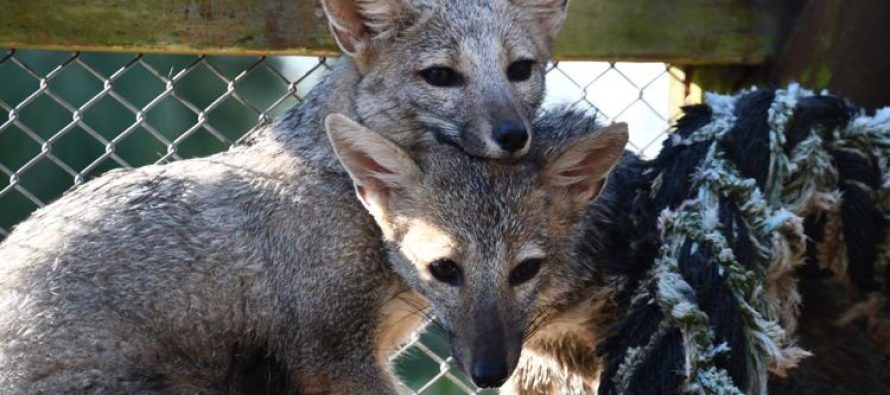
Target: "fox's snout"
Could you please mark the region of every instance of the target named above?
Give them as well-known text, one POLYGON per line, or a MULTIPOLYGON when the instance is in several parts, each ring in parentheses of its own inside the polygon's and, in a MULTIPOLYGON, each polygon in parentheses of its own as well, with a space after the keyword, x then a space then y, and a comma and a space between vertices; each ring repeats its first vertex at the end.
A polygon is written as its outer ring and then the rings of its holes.
POLYGON ((529 147, 531 142, 531 135, 525 115, 519 111, 519 107, 515 99, 506 87, 494 90, 495 94, 487 100, 487 113, 485 117, 490 133, 488 137, 494 144, 496 150, 501 150, 500 154, 491 155, 493 157, 515 157, 523 155, 529 147))
POLYGON ((469 373, 474 383, 478 386, 484 388, 490 388, 499 387, 505 383, 511 372, 507 359, 508 357, 504 347, 504 342, 502 338, 495 336, 491 338, 482 338, 478 339, 472 352, 473 356, 470 365, 469 373))
POLYGON ((519 355, 521 351, 521 335, 507 328, 494 306, 489 306, 476 311, 473 318, 473 324, 465 328, 470 332, 458 333, 456 338, 452 332, 451 337, 453 354, 457 357, 462 354, 465 358, 457 358, 476 386, 483 388, 493 388, 502 386, 510 376, 518 363, 519 355), (461 344, 465 338, 468 343, 461 344))
POLYGON ((503 150, 512 154, 525 149, 529 141, 529 135, 528 130, 521 121, 509 120, 505 120, 498 123, 492 127, 493 130, 492 137, 499 147, 503 150))

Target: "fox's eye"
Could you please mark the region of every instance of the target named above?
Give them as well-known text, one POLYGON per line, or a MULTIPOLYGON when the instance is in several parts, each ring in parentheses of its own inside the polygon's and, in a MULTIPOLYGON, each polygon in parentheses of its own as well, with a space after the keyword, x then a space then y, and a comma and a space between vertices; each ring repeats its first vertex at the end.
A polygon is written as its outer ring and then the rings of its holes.
POLYGON ((534 258, 525 260, 512 270, 508 280, 511 286, 515 286, 528 281, 538 274, 541 268, 543 261, 541 258, 534 258))
POLYGON ((528 59, 524 59, 513 62, 509 65, 507 69, 507 76, 510 81, 517 82, 528 80, 531 76, 533 68, 535 61, 528 59))
POLYGON ((460 285, 460 276, 461 274, 460 269, 455 262, 449 259, 443 258, 444 259, 439 259, 429 264, 429 269, 434 278, 435 278, 439 281, 447 283, 451 285, 460 285))
POLYGON ((450 68, 442 66, 434 66, 422 70, 418 73, 428 84, 439 87, 453 87, 461 85, 463 82, 462 76, 456 71, 450 68))

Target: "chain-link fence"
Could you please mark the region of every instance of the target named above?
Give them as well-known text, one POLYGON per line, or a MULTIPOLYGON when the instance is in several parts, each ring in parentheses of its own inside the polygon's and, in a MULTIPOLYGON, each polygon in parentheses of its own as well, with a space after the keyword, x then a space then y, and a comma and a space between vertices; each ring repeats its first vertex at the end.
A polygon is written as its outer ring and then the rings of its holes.
MULTIPOLYGON (((212 154, 228 147, 259 124, 298 104, 329 68, 329 59, 310 57, 223 57, 84 53, 42 51, 0 50, 0 167, 0 240, 34 210, 56 199, 69 188, 113 168, 132 167, 212 154)), ((631 132, 631 148, 648 157, 656 153, 687 92, 682 71, 660 63, 557 62, 548 67, 546 104, 571 103, 597 111, 608 120, 629 122, 631 132)), ((461 394, 478 392, 453 364, 443 337, 432 331, 418 335, 395 356, 399 373, 411 389, 420 394, 461 394)))

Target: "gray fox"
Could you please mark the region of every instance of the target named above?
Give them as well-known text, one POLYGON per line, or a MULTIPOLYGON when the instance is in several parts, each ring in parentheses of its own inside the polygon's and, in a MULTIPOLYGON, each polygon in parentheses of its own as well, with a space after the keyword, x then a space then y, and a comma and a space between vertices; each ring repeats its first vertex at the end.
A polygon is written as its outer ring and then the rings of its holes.
MULTIPOLYGON (((326 83, 315 89, 336 94, 326 94, 325 102, 305 103, 299 117, 284 118, 285 125, 317 128, 319 138, 325 138, 320 125, 326 113, 340 112, 375 130, 385 134, 399 145, 410 149, 442 143, 456 146, 470 155, 491 158, 516 158, 525 154, 533 141, 528 121, 537 112, 543 98, 545 67, 551 54, 550 49, 566 14, 567 0, 324 0, 323 4, 334 36, 347 56, 338 61, 326 83), (307 125, 306 116, 311 116, 312 122, 307 125)), ((328 146, 315 141, 315 149, 330 150, 328 146)), ((327 150, 320 154, 335 162, 327 150)))
MULTIPOLYGON (((576 331, 593 345, 588 323, 595 314, 596 293, 577 295, 588 288, 577 283, 590 275, 575 273, 588 269, 574 259, 575 245, 587 234, 579 230, 591 201, 603 190, 608 174, 621 157, 628 138, 626 124, 614 124, 556 146, 539 151, 517 164, 469 158, 447 146, 425 152, 415 161, 410 154, 380 135, 336 113, 325 122, 334 148, 353 180, 358 197, 377 222, 387 242, 388 253, 394 269, 412 289, 428 301, 438 323, 450 337, 453 357, 479 387, 498 387, 505 383, 519 362, 523 343, 540 335, 537 330, 545 326, 549 336, 565 336, 568 343, 576 331)), ((532 344, 548 344, 540 339, 532 344)))
POLYGON ((544 66, 566 9, 566 0, 471 1, 323 0, 333 33, 346 54, 301 106, 246 138, 230 151, 205 158, 111 172, 76 188, 17 226, 0 248, 0 393, 248 393, 252 392, 349 393, 397 393, 398 389, 386 357, 423 319, 413 312, 423 303, 389 264, 378 226, 352 195, 352 183, 332 151, 322 124, 329 113, 342 112, 383 133, 408 153, 446 149, 489 158, 516 158, 528 153, 532 138, 528 120, 537 110, 543 95, 544 66))
MULTIPOLYGON (((596 295, 572 295, 590 275, 587 267, 574 258, 574 244, 590 235, 580 231, 590 212, 590 203, 604 188, 607 175, 620 158, 627 139, 626 125, 618 124, 592 133, 591 123, 564 138, 564 143, 533 150, 527 159, 514 163, 471 158, 452 146, 412 153, 341 115, 329 115, 327 124, 332 144, 353 182, 314 175, 313 184, 280 184, 282 171, 311 173, 317 170, 243 154, 259 146, 240 148, 212 157, 108 174, 73 191, 26 222, 0 248, 0 254, 10 261, 0 271, 2 348, 0 385, 9 392, 92 392, 237 393, 253 391, 316 393, 398 393, 387 357, 425 318, 420 312, 429 306, 449 335, 455 357, 479 386, 491 387, 503 384, 517 365, 524 341, 537 345, 541 327, 552 330, 555 318, 565 337, 587 332, 588 308, 596 295), (353 188, 362 204, 343 204, 332 196, 351 196, 353 188), (353 216, 343 227, 342 214, 353 216)), ((274 157, 277 146, 263 148, 274 157)))

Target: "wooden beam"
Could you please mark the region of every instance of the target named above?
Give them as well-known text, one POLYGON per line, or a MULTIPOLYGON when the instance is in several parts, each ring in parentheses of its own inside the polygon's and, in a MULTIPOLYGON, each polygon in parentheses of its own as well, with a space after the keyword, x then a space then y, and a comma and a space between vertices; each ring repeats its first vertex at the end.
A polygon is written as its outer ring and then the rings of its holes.
POLYGON ((781 86, 791 82, 798 82, 810 89, 827 89, 832 93, 841 95, 867 108, 873 109, 890 104, 890 79, 886 76, 890 68, 890 42, 887 38, 890 1, 811 0, 800 10, 798 19, 789 38, 774 63, 768 65, 771 83, 781 86))
POLYGON ((778 41, 778 18, 774 11, 781 0, 763 2, 743 0, 578 0, 570 3, 569 16, 556 48, 557 57, 573 59, 594 58, 612 60, 662 61, 677 64, 758 64, 764 62, 773 52, 778 41))
MULTIPOLYGON (((0 47, 162 53, 196 53, 238 55, 275 54, 330 55, 339 53, 328 32, 316 0, 0 0, 0 47)), ((771 55, 775 46, 777 21, 770 9, 748 0, 572 0, 569 16, 556 49, 556 57, 562 59, 651 60, 688 64, 750 64, 763 62, 771 55)))

